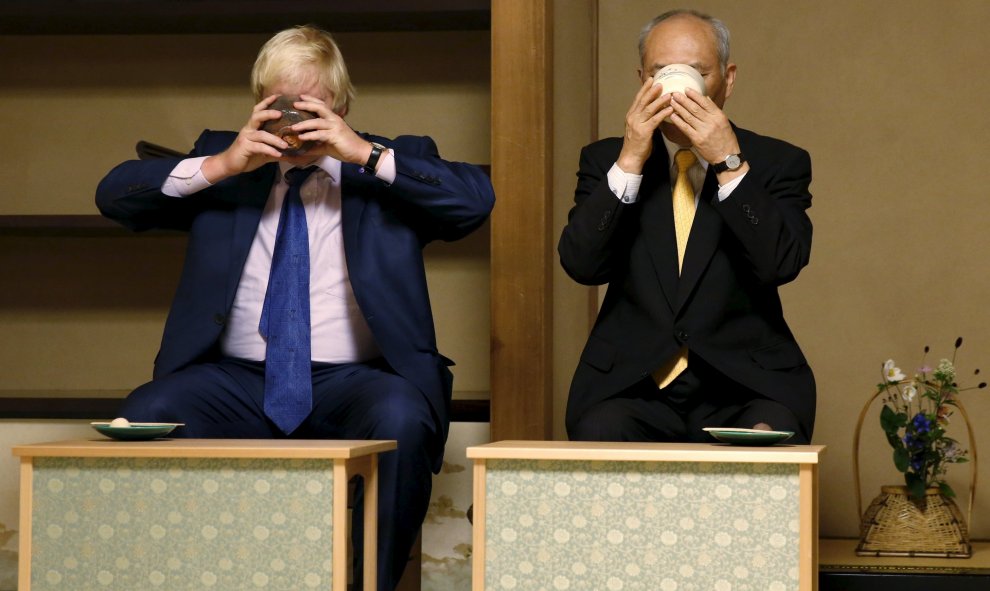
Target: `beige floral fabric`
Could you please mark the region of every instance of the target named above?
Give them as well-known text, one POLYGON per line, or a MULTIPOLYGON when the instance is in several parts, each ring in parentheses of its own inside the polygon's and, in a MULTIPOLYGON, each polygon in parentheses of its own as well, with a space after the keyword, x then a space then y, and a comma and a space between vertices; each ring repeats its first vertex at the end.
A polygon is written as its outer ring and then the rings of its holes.
POLYGON ((489 591, 785 591, 798 589, 799 545, 799 468, 798 464, 487 460, 486 489, 485 589, 489 591))
POLYGON ((31 588, 36 591, 51 591, 164 589, 197 591, 266 589, 275 590, 329 589, 331 578, 333 464, 318 460, 248 459, 34 458, 31 588))

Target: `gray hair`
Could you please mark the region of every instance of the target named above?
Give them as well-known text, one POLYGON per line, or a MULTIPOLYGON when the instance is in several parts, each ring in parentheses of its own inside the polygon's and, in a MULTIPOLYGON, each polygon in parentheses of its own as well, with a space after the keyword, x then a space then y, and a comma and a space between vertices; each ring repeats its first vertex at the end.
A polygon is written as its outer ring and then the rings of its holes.
POLYGON ((716 50, 721 70, 724 75, 729 62, 730 48, 730 33, 724 22, 707 14, 691 9, 676 9, 664 13, 656 17, 644 26, 639 35, 638 46, 641 65, 645 56, 645 46, 647 38, 654 28, 662 22, 671 18, 681 16, 692 16, 706 22, 712 29, 716 43, 716 50))

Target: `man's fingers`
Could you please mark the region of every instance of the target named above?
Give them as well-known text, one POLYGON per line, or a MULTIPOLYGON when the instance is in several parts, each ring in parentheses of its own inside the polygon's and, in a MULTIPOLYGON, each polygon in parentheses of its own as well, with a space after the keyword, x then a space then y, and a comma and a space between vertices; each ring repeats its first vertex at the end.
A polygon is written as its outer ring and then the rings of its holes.
POLYGON ((687 88, 685 94, 686 96, 703 110, 707 112, 713 112, 718 109, 717 105, 712 101, 710 97, 704 95, 691 88, 687 88))
POLYGON ((675 107, 675 111, 680 115, 686 119, 697 119, 700 111, 702 111, 695 101, 681 99, 679 100, 677 96, 672 96, 671 102, 675 107))
POLYGON ((640 104, 644 95, 651 89, 651 80, 646 80, 637 92, 634 98, 633 104, 640 104))
POLYGON ((284 149, 288 147, 288 143, 278 136, 267 131, 261 130, 257 130, 250 139, 256 143, 267 146, 274 146, 279 149, 284 149))
POLYGON ((260 102, 253 107, 253 111, 256 112, 268 109, 271 104, 275 102, 280 95, 274 94, 265 98, 260 102))

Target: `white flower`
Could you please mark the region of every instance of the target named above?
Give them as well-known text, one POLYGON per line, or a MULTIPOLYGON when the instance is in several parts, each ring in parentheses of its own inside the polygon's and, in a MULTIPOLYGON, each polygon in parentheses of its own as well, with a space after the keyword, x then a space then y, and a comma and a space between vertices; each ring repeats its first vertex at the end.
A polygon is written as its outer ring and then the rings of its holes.
POLYGON ((896 367, 895 363, 892 359, 888 359, 884 364, 883 371, 885 378, 888 382, 898 382, 905 379, 905 375, 900 368, 896 367))
POLYGON ((951 361, 947 359, 941 359, 935 371, 935 378, 947 382, 952 382, 955 378, 955 370, 951 361))
POLYGON ((917 388, 912 384, 908 384, 903 387, 901 394, 902 399, 909 402, 913 400, 917 393, 917 388))

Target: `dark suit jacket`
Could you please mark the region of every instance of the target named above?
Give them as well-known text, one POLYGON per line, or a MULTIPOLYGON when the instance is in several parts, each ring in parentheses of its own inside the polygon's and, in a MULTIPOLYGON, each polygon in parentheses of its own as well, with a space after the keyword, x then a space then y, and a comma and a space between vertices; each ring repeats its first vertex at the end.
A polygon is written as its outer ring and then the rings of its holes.
MULTIPOLYGON (((345 254, 354 293, 386 362, 425 394, 446 436, 452 385, 451 361, 438 353, 421 249, 433 239, 457 240, 483 224, 495 202, 489 178, 476 166, 440 160, 434 141, 425 137, 403 136, 393 139, 364 136, 394 149, 397 171, 391 186, 353 164, 342 164, 342 220, 345 254)), ((167 321, 154 372, 156 378, 218 356, 218 340, 233 302, 245 261, 277 172, 276 163, 228 179, 186 198, 165 196, 160 188, 180 158, 148 161, 128 161, 116 167, 99 184, 95 201, 103 214, 132 229, 168 228, 189 231, 187 254, 180 281, 167 321)), ((189 156, 212 155, 226 149, 237 135, 232 133, 206 131, 200 136, 189 156)))
POLYGON ((809 260, 813 225, 805 212, 810 206, 811 163, 806 151, 776 139, 736 128, 741 148, 752 168, 725 202, 717 202, 715 172, 709 171, 701 194, 684 261, 682 275, 678 277, 667 151, 659 136, 646 165, 637 203, 624 205, 609 189, 605 175, 618 158, 622 138, 609 138, 583 148, 574 203, 558 246, 562 266, 574 280, 589 285, 609 284, 603 304, 574 376, 567 409, 567 424, 572 425, 590 406, 637 383, 670 359, 684 346, 733 381, 788 406, 795 413, 810 438, 815 417, 815 386, 813 374, 784 319, 777 287, 794 279, 809 260))

